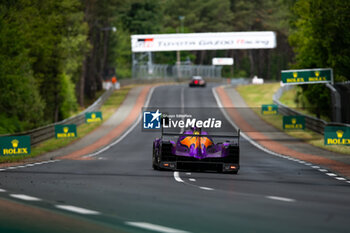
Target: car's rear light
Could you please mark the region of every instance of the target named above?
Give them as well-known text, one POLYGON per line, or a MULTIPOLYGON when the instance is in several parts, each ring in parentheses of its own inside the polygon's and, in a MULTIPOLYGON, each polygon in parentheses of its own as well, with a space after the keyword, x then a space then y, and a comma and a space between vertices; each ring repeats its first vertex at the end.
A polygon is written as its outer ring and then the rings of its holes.
POLYGON ((196 80, 193 82, 196 84, 198 84, 198 81, 196 80))
POLYGON ((176 167, 176 163, 174 162, 163 162, 162 165, 164 168, 170 168, 175 169, 176 167))
POLYGON ((234 171, 238 170, 238 166, 236 165, 229 164, 225 164, 223 165, 223 169, 224 173, 226 170, 227 172, 234 171))

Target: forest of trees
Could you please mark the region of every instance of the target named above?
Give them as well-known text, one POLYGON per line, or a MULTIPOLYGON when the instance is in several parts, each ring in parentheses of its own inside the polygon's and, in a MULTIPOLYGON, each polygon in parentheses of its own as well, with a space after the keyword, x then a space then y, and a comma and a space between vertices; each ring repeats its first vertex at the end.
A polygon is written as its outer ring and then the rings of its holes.
MULTIPOLYGON (((334 0, 192 0, 16 0, 1 0, 0 5, 0 134, 17 132, 30 129, 67 118, 80 107, 85 107, 85 99, 95 99, 97 92, 102 89, 102 80, 115 72, 118 78, 131 78, 131 55, 130 34, 172 33, 181 32, 179 16, 183 16, 183 32, 275 31, 277 36, 277 48, 272 50, 193 51, 180 53, 183 61, 189 57, 194 64, 210 64, 213 56, 229 56, 235 59, 234 76, 249 77, 255 75, 272 80, 279 80, 281 69, 297 68, 333 67, 337 80, 349 80, 347 72, 350 66, 349 1, 334 0)), ((154 61, 159 64, 174 64, 176 59, 175 52, 154 53, 154 61)), ((326 92, 317 85, 304 90, 304 95, 326 92)), ((223 72, 224 77, 230 75, 229 69, 225 68, 223 72)))

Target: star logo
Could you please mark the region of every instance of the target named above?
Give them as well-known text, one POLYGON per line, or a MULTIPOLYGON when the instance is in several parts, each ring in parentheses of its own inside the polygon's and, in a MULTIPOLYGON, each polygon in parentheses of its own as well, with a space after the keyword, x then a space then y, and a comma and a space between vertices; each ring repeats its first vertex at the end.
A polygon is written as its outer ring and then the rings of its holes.
POLYGON ((156 109, 158 110, 154 112, 148 111, 144 111, 143 114, 143 128, 146 129, 160 129, 161 125, 160 123, 161 115, 162 115, 159 111, 159 109, 156 109))
POLYGON ((159 113, 159 109, 156 109, 158 110, 154 113, 151 113, 151 114, 153 117, 151 121, 152 122, 160 117, 158 116, 161 116, 161 113, 159 113))

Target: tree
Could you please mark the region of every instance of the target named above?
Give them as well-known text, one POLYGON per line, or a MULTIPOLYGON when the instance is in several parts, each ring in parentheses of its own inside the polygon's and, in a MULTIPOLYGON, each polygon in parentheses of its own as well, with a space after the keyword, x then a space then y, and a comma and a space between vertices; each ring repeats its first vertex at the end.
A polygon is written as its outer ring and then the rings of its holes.
MULTIPOLYGON (((293 7, 293 11, 296 16, 292 22, 293 32, 289 38, 289 40, 296 53, 296 59, 293 68, 333 68, 336 80, 349 80, 350 54, 350 10, 350 2, 338 0, 304 0, 297 1, 293 7)), ((309 100, 308 106, 315 109, 318 116, 322 115, 330 117, 330 97, 329 90, 323 85, 302 85, 304 99, 309 100)))

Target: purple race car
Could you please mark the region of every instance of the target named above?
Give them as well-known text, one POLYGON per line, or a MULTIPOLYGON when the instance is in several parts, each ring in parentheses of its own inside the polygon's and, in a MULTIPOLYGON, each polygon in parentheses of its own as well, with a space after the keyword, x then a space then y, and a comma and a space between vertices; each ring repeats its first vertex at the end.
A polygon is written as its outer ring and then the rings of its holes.
POLYGON ((162 132, 161 138, 156 138, 153 143, 153 155, 152 162, 154 170, 212 170, 220 172, 227 172, 237 174, 239 169, 239 130, 237 136, 210 135, 200 129, 192 129, 186 131, 182 134, 164 133, 162 132), (232 139, 229 141, 214 143, 213 137, 230 138, 232 139), (178 136, 177 141, 167 140, 162 139, 165 136, 178 136))

